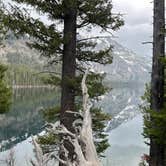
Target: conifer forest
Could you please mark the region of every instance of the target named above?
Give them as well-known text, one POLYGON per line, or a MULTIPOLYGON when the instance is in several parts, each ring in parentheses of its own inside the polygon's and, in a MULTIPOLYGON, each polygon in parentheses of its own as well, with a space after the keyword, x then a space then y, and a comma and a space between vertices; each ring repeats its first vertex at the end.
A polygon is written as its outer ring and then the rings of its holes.
POLYGON ((166 166, 166 73, 165 36, 166 32, 165 23, 165 0, 49 0, 0 0, 0 166, 166 166))

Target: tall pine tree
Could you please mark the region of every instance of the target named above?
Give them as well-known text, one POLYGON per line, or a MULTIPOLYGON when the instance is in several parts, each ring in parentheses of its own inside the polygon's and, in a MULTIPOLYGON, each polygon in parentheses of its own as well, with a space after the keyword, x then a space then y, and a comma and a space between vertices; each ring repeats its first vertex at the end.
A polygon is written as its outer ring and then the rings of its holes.
MULTIPOLYGON (((164 64, 161 59, 165 57, 165 33, 164 35, 165 27, 165 0, 154 0, 154 10, 153 37, 153 62, 152 71, 151 92, 151 109, 159 114, 164 108, 165 110, 164 101, 164 73, 164 64)), ((165 140, 164 143, 156 141, 155 137, 151 136, 150 139, 150 166, 162 166, 166 165, 166 149, 165 140)), ((152 116, 151 120, 154 127, 155 129, 158 125, 155 120, 154 118, 154 121, 152 116)), ((163 130, 159 128, 158 128, 158 130, 163 130)))
POLYGON ((166 128, 165 124, 166 124, 165 90, 165 35, 165 0, 154 0, 154 13, 153 34, 153 56, 152 75, 151 84, 150 88, 148 87, 144 98, 148 104, 147 106, 143 107, 144 115, 144 137, 150 139, 150 153, 149 157, 148 162, 150 166, 162 166, 166 165, 166 128))
MULTIPOLYGON (((17 36, 17 34, 22 35, 27 34, 31 37, 33 42, 28 43, 29 46, 38 50, 41 52, 41 55, 46 56, 50 58, 52 63, 57 63, 61 62, 62 64, 61 86, 62 90, 61 95, 61 104, 60 119, 62 124, 66 126, 67 129, 73 132, 72 124, 74 119, 73 115, 69 114, 66 110, 75 111, 76 109, 76 104, 75 97, 80 90, 79 90, 77 86, 78 74, 76 73, 83 74, 85 67, 86 62, 95 62, 101 64, 107 64, 112 62, 112 58, 110 54, 111 46, 103 50, 95 51, 95 48, 97 44, 94 40, 89 39, 79 39, 79 32, 86 29, 92 32, 94 27, 98 27, 102 31, 114 31, 119 29, 123 24, 123 20, 121 19, 121 15, 112 12, 113 6, 111 1, 107 0, 38 0, 13 0, 13 2, 17 2, 19 4, 11 7, 8 12, 4 12, 3 19, 4 25, 8 27, 14 31, 17 36), (32 17, 32 13, 29 13, 28 10, 23 9, 23 7, 19 8, 20 4, 25 4, 29 6, 41 15, 46 15, 51 22, 49 25, 45 24, 41 19, 37 19, 32 17), (63 27, 58 29, 59 24, 63 27)), ((71 147, 66 142, 66 148, 70 150, 70 154, 71 161, 73 158, 73 151, 71 147)), ((93 78, 96 79, 98 75, 93 76, 93 78)), ((95 89, 101 91, 102 88, 95 89)))

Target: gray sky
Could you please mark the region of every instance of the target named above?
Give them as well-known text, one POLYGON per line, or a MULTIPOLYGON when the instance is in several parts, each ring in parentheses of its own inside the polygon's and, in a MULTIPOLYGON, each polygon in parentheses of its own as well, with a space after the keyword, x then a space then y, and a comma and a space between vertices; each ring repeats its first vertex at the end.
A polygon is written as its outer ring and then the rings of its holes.
POLYGON ((152 49, 152 44, 144 45, 141 43, 147 41, 152 41, 152 17, 153 13, 152 8, 153 10, 153 5, 151 0, 113 0, 114 6, 114 10, 120 12, 124 14, 125 26, 122 27, 121 30, 114 34, 119 37, 116 40, 123 45, 127 47, 135 52, 140 55, 151 55, 152 49))

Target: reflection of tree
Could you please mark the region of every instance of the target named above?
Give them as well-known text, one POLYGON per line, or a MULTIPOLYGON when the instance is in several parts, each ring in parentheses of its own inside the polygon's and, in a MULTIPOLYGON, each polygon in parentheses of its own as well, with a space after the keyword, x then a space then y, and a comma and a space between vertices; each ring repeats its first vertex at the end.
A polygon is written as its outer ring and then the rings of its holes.
POLYGON ((39 88, 26 89, 22 88, 24 89, 15 89, 13 95, 13 100, 11 108, 11 111, 7 112, 0 120, 0 144, 3 145, 0 151, 4 150, 9 149, 16 144, 25 140, 32 135, 36 135, 37 134, 43 130, 42 127, 43 126, 45 122, 43 118, 43 114, 38 109, 42 107, 45 108, 53 106, 55 103, 59 103, 59 99, 60 99, 58 90, 39 88), (54 95, 57 94, 56 96, 54 95))
POLYGON ((7 70, 7 67, 1 64, 0 65, 0 114, 8 111, 10 106, 11 100, 11 89, 6 86, 4 79, 6 70, 7 70))

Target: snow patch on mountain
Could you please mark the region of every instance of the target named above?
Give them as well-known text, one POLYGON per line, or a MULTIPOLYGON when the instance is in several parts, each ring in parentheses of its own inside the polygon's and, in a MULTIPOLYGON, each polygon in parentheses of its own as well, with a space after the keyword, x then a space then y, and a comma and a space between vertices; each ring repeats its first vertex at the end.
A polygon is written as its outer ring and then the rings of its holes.
POLYGON ((151 64, 151 57, 149 56, 143 56, 135 54, 135 53, 128 49, 124 47, 115 41, 110 38, 106 38, 104 39, 97 39, 98 47, 97 45, 97 50, 104 49, 102 48, 107 48, 111 46, 113 47, 112 52, 111 51, 110 56, 113 56, 113 63, 109 65, 104 66, 100 66, 100 70, 105 71, 107 74, 107 82, 120 82, 129 83, 133 82, 140 83, 145 83, 149 81, 150 80, 151 64))

